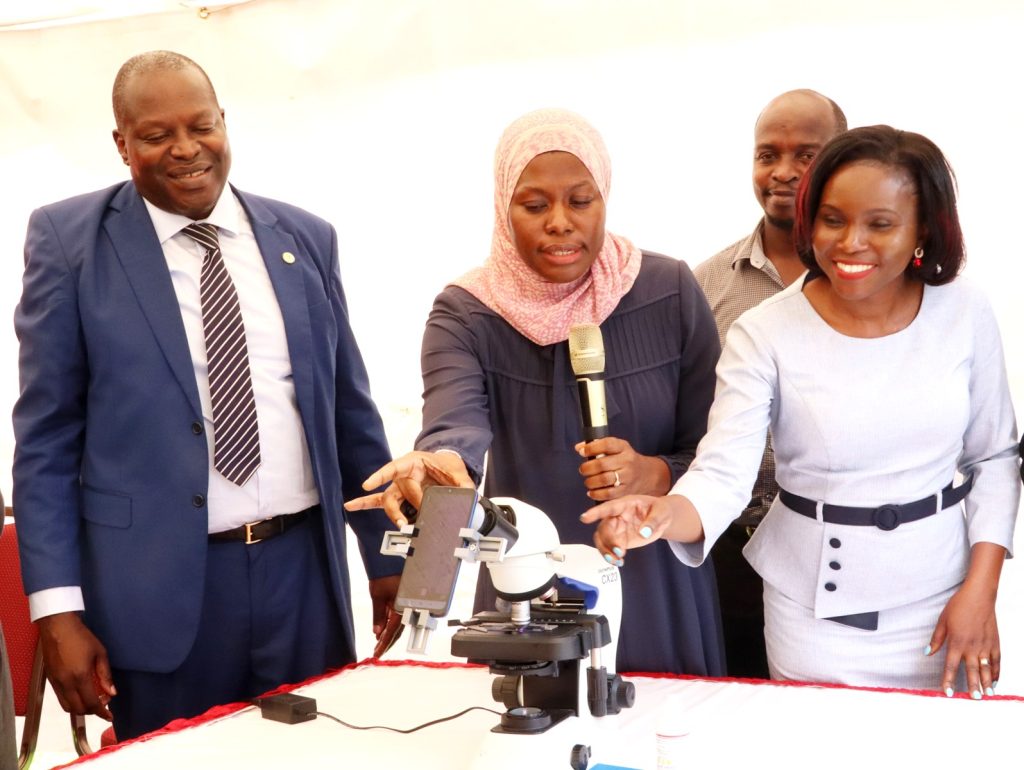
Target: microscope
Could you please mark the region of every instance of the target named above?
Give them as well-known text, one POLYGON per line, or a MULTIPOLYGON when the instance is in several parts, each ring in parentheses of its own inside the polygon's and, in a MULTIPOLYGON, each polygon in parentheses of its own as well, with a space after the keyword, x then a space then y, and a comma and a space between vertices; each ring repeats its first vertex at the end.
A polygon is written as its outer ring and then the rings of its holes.
POLYGON ((537 508, 511 498, 484 498, 471 489, 435 486, 427 488, 415 521, 387 534, 380 552, 407 558, 395 603, 409 629, 407 650, 422 654, 438 619, 448 614, 461 561, 487 566, 499 599, 495 610, 478 613, 469 620, 448 622, 461 628, 452 636, 451 654, 487 665, 493 675, 492 697, 507 708, 493 732, 517 734, 540 734, 570 716, 607 716, 633 705, 636 689, 603 664, 603 654, 608 654, 614 667, 617 628, 621 615, 621 589, 617 567, 608 564, 594 547, 575 544, 561 545, 553 522, 537 508), (581 662, 589 659, 589 666, 581 672, 581 662))

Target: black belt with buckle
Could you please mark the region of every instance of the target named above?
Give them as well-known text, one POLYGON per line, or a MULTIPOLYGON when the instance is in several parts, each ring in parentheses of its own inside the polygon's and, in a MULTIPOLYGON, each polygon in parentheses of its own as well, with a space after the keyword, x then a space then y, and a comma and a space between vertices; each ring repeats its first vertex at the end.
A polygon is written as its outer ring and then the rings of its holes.
POLYGON ((209 542, 220 542, 241 541, 248 545, 254 544, 274 537, 283 533, 306 520, 319 512, 320 506, 316 505, 297 513, 280 515, 256 522, 244 524, 229 530, 208 534, 209 542))
MULTIPOLYGON (((874 526, 885 531, 894 530, 901 524, 923 519, 960 502, 968 495, 973 483, 973 476, 969 476, 963 484, 954 488, 952 482, 941 491, 941 505, 936 506, 936 494, 919 500, 902 504, 887 504, 873 508, 858 507, 835 505, 826 503, 822 504, 822 521, 826 523, 857 526, 874 526)), ((802 497, 780 489, 779 496, 782 502, 793 511, 813 519, 817 518, 817 501, 802 497)))

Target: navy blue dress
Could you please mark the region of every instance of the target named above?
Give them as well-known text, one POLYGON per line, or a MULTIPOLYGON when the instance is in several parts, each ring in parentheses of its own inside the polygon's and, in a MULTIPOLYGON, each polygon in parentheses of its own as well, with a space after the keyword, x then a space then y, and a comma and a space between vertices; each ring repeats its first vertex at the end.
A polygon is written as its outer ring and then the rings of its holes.
MULTIPOLYGON (((488 451, 484 495, 516 497, 544 511, 556 525, 563 543, 593 543, 593 527, 579 523, 578 516, 592 505, 578 470, 582 460, 572 447, 583 438, 578 396, 566 341, 541 347, 528 339, 465 290, 450 285, 436 298, 423 338, 424 427, 416 443, 417 450, 453 449, 463 457, 471 474, 479 481, 488 451)), ((685 262, 645 252, 636 282, 601 328, 606 351, 606 394, 610 434, 626 440, 641 454, 661 457, 669 464, 673 483, 688 466, 703 435, 715 385, 714 369, 719 356, 718 332, 706 301, 685 262)), ((714 572, 709 560, 696 569, 682 565, 663 540, 654 544, 630 552, 622 570, 623 612, 616 665, 618 671, 651 671, 716 676, 726 674, 714 572)), ((476 609, 494 609, 494 595, 488 578, 479 580, 476 609)))

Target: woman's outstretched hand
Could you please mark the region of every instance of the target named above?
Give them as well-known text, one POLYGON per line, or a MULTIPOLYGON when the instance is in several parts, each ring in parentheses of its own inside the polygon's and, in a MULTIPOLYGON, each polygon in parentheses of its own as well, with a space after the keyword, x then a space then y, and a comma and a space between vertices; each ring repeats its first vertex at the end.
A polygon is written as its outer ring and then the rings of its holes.
POLYGON ((453 452, 434 452, 412 451, 380 468, 362 483, 363 489, 369 491, 391 482, 387 489, 345 502, 345 510, 354 511, 376 508, 383 508, 390 519, 399 527, 409 523, 402 509, 406 501, 417 511, 422 501, 424 487, 433 485, 475 488, 475 484, 469 474, 461 457, 453 452))
POLYGON ((692 542, 703 538, 703 532, 697 512, 686 498, 676 495, 661 497, 642 495, 630 495, 603 503, 585 512, 579 519, 584 523, 599 523, 594 536, 595 545, 610 563, 622 566, 626 552, 631 548, 641 547, 662 538, 692 542))

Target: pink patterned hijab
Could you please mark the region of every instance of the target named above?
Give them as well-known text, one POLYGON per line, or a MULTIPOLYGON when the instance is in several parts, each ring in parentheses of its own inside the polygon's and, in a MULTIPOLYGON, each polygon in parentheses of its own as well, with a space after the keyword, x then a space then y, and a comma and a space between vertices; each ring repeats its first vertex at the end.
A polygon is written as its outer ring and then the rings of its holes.
POLYGON ((611 173, 609 157, 601 135, 576 113, 558 109, 544 109, 525 114, 505 129, 495 154, 494 229, 490 256, 483 266, 473 269, 452 283, 472 294, 529 339, 542 346, 566 340, 571 326, 580 323, 602 323, 632 286, 640 269, 641 253, 628 239, 606 232, 603 246, 587 273, 571 283, 553 283, 544 279, 527 265, 514 246, 508 214, 513 193, 523 170, 533 158, 545 152, 562 151, 575 155, 590 172, 604 201, 608 200, 611 173))

